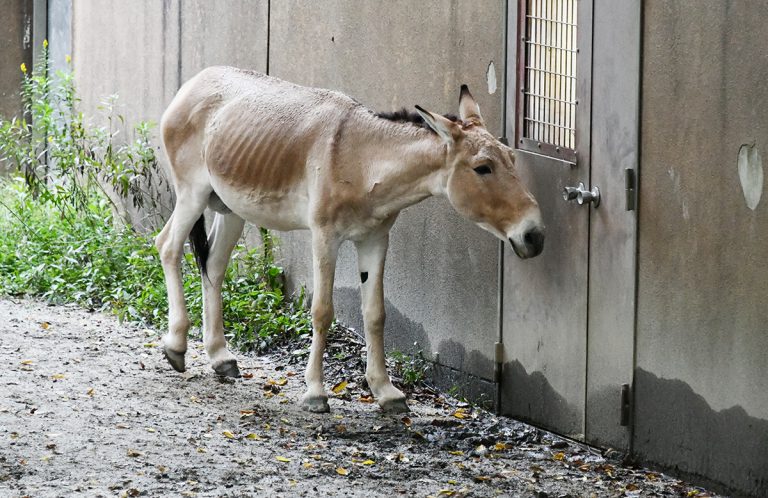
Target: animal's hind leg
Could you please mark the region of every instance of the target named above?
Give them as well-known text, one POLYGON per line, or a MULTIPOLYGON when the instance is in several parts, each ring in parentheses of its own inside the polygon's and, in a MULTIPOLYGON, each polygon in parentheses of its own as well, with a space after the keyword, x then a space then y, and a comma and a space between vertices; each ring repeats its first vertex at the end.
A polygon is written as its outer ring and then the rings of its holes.
POLYGON ((203 212, 210 192, 199 192, 177 191, 178 198, 173 212, 170 218, 155 240, 160 257, 164 273, 168 296, 168 312, 169 328, 168 332, 163 338, 163 352, 173 368, 182 373, 185 369, 185 361, 184 357, 187 347, 187 333, 190 326, 184 295, 180 264, 183 251, 184 243, 194 224, 203 212))
POLYGON ((243 231, 244 220, 236 215, 230 213, 225 215, 221 214, 216 214, 208 240, 210 249, 207 264, 207 275, 202 275, 203 287, 203 304, 204 344, 213 368, 219 375, 239 378, 240 374, 235 357, 228 350, 223 328, 222 303, 221 289, 231 253, 243 231))

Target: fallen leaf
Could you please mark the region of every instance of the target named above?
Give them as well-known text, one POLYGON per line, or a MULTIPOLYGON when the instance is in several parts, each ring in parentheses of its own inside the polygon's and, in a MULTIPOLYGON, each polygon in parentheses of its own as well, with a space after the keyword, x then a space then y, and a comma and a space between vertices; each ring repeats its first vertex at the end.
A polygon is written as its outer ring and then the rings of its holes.
POLYGON ((459 456, 464 455, 464 452, 460 450, 456 450, 454 451, 450 451, 448 452, 449 454, 459 456))
POLYGON ((275 457, 277 461, 285 463, 289 463, 291 460, 288 458, 281 456, 277 456, 275 457))
POLYGON ((95 393, 95 391, 93 387, 92 387, 88 389, 86 393, 89 396, 93 396, 95 393))
POLYGON ((438 495, 447 496, 453 496, 455 493, 455 491, 448 489, 441 489, 438 493, 438 495))
POLYGON ((195 403, 199 403, 200 401, 200 399, 194 395, 189 397, 190 401, 194 402, 195 403))
POLYGON ((126 424, 121 423, 117 423, 115 427, 118 429, 130 429, 130 426, 126 424))
POLYGON ((502 442, 497 442, 494 446, 494 450, 497 451, 503 451, 509 449, 509 448, 506 443, 502 442))
POLYGON ((337 433, 343 433, 347 431, 346 426, 342 424, 337 424, 339 425, 336 425, 335 429, 337 433))
POLYGON ((349 475, 349 470, 346 469, 342 467, 337 467, 336 469, 336 473, 340 475, 345 476, 349 475))
POLYGON ((262 440, 264 439, 260 436, 254 433, 250 433, 245 436, 247 439, 254 440, 262 440))
POLYGON ((199 453, 205 453, 208 451, 205 448, 201 447, 197 447, 196 450, 199 453))
POLYGON ((360 396, 359 401, 363 402, 364 403, 373 403, 374 401, 374 400, 373 396, 369 395, 365 395, 367 396, 360 396))
POLYGON ((58 373, 60 374, 55 374, 50 377, 54 380, 62 380, 65 378, 65 374, 62 374, 58 373))
POLYGON ((151 427, 146 427, 145 429, 147 432, 154 433, 156 432, 156 429, 151 427))
POLYGON ((466 410, 465 408, 457 408, 452 415, 454 417, 460 419, 465 419, 469 417, 469 415, 466 410))
POLYGON ((563 452, 558 452, 553 455, 553 459, 557 461, 563 461, 565 458, 565 453, 563 452))
POLYGON ((314 467, 314 464, 310 462, 305 462, 304 464, 303 462, 303 467, 306 468, 310 468, 314 467))
POLYGON ((340 393, 345 389, 348 384, 348 380, 342 380, 342 381, 333 386, 332 390, 335 394, 339 394, 340 393))
POLYGON ((245 372, 241 374, 242 378, 247 379, 252 379, 254 376, 254 374, 250 372, 245 372))
POLYGON ((281 378, 277 380, 276 383, 279 386, 283 386, 287 384, 287 378, 281 378))
POLYGON ((40 325, 43 330, 47 330, 50 326, 50 323, 46 321, 45 321, 40 324, 40 325))
POLYGON ((231 439, 235 438, 235 435, 230 431, 226 430, 221 433, 225 436, 225 437, 231 439))
POLYGON ((375 464, 375 461, 369 459, 362 462, 362 465, 370 466, 375 464))
POLYGON ((401 418, 401 420, 404 424, 405 426, 409 427, 412 425, 412 421, 409 417, 405 416, 401 418))
POLYGON ((158 344, 154 342, 147 342, 149 343, 145 343, 142 345, 146 348, 153 348, 158 346, 158 344))
POLYGON ((34 360, 30 359, 25 359, 21 361, 22 366, 23 365, 30 365, 34 364, 34 360))
POLYGON ((625 490, 630 492, 639 490, 640 489, 637 485, 633 483, 630 483, 626 485, 625 490))
POLYGON ((472 478, 476 481, 481 482, 487 481, 491 479, 491 477, 482 475, 477 475, 479 476, 475 476, 472 478))
POLYGON ((127 450, 127 455, 130 457, 134 457, 134 458, 142 455, 142 453, 136 450, 130 449, 127 450))

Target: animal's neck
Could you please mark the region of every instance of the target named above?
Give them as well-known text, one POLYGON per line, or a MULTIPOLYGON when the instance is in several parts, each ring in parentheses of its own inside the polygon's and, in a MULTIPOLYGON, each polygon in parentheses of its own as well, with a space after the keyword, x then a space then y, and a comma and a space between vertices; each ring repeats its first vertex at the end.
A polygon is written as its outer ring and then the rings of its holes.
POLYGON ((368 177, 368 194, 377 217, 385 217, 395 214, 405 208, 431 196, 444 194, 447 180, 447 174, 444 166, 445 162, 446 147, 438 137, 426 132, 416 134, 410 133, 404 137, 392 136, 392 143, 384 144, 384 153, 373 161, 368 177))

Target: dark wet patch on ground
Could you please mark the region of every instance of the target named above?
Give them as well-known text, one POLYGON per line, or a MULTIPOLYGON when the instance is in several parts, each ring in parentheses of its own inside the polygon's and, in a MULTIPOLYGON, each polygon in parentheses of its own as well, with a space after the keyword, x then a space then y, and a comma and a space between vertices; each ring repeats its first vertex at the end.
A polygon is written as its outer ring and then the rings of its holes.
POLYGON ((238 355, 243 379, 221 381, 209 367, 200 343, 192 340, 187 356, 188 372, 176 374, 161 356, 156 332, 117 322, 113 318, 70 307, 50 307, 38 302, 0 300, 0 361, 4 367, 0 388, 0 495, 5 496, 393 496, 714 496, 701 489, 652 471, 624 466, 597 451, 513 420, 498 417, 424 387, 409 392, 410 415, 384 416, 367 392, 363 375, 363 341, 349 330, 338 329, 331 338, 326 367, 327 387, 337 387, 330 399, 332 414, 318 415, 301 411, 297 403, 302 391, 306 341, 293 342, 264 357, 238 355))

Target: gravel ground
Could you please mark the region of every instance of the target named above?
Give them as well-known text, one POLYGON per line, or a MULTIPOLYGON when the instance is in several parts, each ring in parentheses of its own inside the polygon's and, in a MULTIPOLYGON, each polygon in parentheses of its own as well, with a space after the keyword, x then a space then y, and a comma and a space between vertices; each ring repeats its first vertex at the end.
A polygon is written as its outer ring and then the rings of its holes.
POLYGON ((409 393, 412 414, 386 417, 372 401, 362 379, 361 341, 348 331, 339 328, 332 337, 326 370, 328 388, 334 388, 330 414, 312 414, 301 411, 297 404, 303 385, 301 374, 306 343, 298 340, 267 356, 237 355, 243 379, 221 381, 210 369, 199 341, 191 341, 185 374, 175 373, 161 356, 157 332, 117 322, 114 318, 73 307, 51 306, 36 301, 0 299, 0 361, 4 372, 0 381, 0 496, 448 496, 524 496, 545 497, 586 496, 717 496, 654 471, 624 466, 595 450, 518 422, 493 415, 424 387, 409 393))

